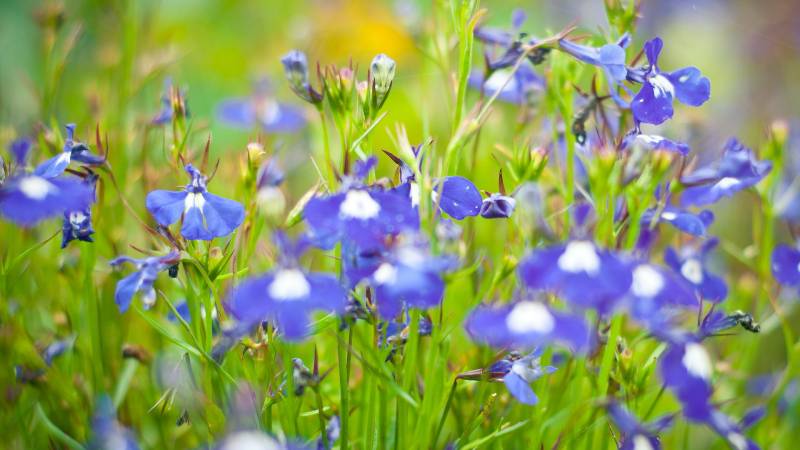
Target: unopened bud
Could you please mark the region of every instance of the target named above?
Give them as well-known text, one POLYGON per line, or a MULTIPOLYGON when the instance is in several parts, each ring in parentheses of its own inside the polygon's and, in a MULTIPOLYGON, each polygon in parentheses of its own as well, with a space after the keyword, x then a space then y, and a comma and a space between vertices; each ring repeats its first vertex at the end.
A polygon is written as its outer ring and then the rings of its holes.
POLYGON ((395 76, 396 64, 391 58, 384 54, 379 54, 371 61, 370 71, 372 82, 372 91, 374 95, 374 106, 379 109, 382 106, 389 94, 395 76))

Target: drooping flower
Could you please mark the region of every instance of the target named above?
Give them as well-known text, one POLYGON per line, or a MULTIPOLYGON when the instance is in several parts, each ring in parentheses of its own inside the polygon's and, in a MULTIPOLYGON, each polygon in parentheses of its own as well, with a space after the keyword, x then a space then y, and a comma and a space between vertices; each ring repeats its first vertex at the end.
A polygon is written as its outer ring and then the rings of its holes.
POLYGON ((753 186, 762 180, 772 170, 772 163, 768 161, 758 161, 752 151, 733 137, 725 145, 721 159, 715 167, 708 167, 697 170, 681 179, 682 183, 689 185, 684 191, 681 198, 682 204, 700 206, 714 203, 723 197, 729 197, 738 192, 753 186))
POLYGON ((632 277, 630 268, 618 255, 610 251, 599 248, 589 240, 573 240, 568 242, 534 250, 520 263, 519 270, 520 277, 528 288, 556 292, 573 305, 584 308, 594 308, 603 313, 610 312, 619 300, 628 290, 631 285, 632 277))
POLYGON ((539 301, 522 300, 511 304, 494 306, 483 304, 472 311, 466 322, 465 327, 473 340, 481 341, 498 348, 509 347, 523 348, 559 343, 579 352, 586 352, 591 345, 589 327, 582 317, 567 312, 552 310, 539 301))
POLYGON ((513 213, 516 205, 516 201, 513 197, 497 193, 493 193, 487 198, 483 199, 480 211, 481 217, 492 219, 497 218, 509 218, 513 213))
POLYGON ((71 161, 75 161, 90 165, 98 165, 103 163, 105 159, 92 153, 86 144, 74 141, 75 124, 68 124, 65 126, 67 135, 65 140, 63 149, 61 153, 45 161, 36 167, 34 174, 44 178, 53 178, 62 174, 69 165, 71 161))
POLYGON ((662 73, 658 66, 658 58, 663 46, 663 41, 657 37, 645 43, 644 50, 650 65, 644 69, 640 75, 643 85, 631 102, 631 109, 637 122, 648 123, 656 125, 660 124, 673 116, 673 101, 676 97, 680 102, 692 106, 700 106, 710 98, 710 81, 695 67, 686 67, 670 73, 662 73))
POLYGON ((313 197, 306 205, 303 211, 303 216, 317 245, 323 248, 330 248, 338 242, 348 241, 363 249, 370 249, 381 247, 386 237, 396 235, 403 231, 412 231, 419 228, 419 212, 411 205, 411 197, 396 190, 383 190, 366 186, 361 182, 376 161, 372 158, 365 162, 360 162, 356 168, 356 174, 343 183, 343 191, 333 194, 313 197))
POLYGON ((658 435, 661 431, 670 426, 674 418, 674 415, 668 415, 649 423, 642 423, 629 411, 623 406, 613 401, 605 407, 609 416, 619 429, 621 434, 620 450, 661 450, 661 445, 658 435))
POLYGON ((772 254, 772 261, 771 266, 773 275, 778 282, 787 286, 796 286, 800 285, 800 250, 784 244, 778 244, 775 248, 772 254))
POLYGON ((534 381, 557 370, 555 366, 541 366, 541 360, 542 348, 538 348, 528 355, 522 356, 516 352, 512 352, 506 357, 494 363, 487 369, 468 372, 459 375, 459 379, 480 379, 487 376, 489 380, 503 382, 508 390, 521 404, 534 405, 538 403, 538 397, 529 385, 534 381))
POLYGON ((181 236, 189 240, 208 240, 229 235, 243 222, 245 213, 243 206, 238 202, 220 197, 208 192, 206 186, 207 178, 191 164, 186 164, 185 169, 191 179, 183 191, 174 191, 158 190, 148 193, 146 199, 146 207, 161 226, 169 226, 182 218, 181 236))
POLYGON ((300 267, 298 259, 311 243, 304 236, 295 243, 290 242, 287 237, 279 233, 275 237, 281 256, 275 269, 265 274, 248 278, 238 285, 229 297, 226 308, 246 330, 263 321, 268 320, 275 323, 286 339, 297 341, 306 337, 308 333, 309 316, 314 311, 319 310, 335 312, 343 312, 347 303, 347 294, 339 281, 334 275, 323 273, 308 273, 300 267))
POLYGON ((256 83, 251 96, 243 98, 233 98, 222 101, 217 109, 217 117, 223 122, 236 127, 251 129, 257 126, 267 133, 292 133, 306 126, 306 118, 302 109, 295 106, 277 102, 273 97, 268 80, 262 80, 256 83))
POLYGON ((692 285, 702 298, 716 303, 725 299, 727 295, 727 287, 724 280, 710 272, 706 267, 708 255, 718 244, 718 240, 714 238, 705 241, 699 248, 687 247, 683 248, 680 254, 671 247, 665 248, 664 259, 666 263, 692 285))
POLYGON ((7 178, 0 188, 0 216, 5 218, 22 226, 31 226, 44 219, 62 214, 67 211, 77 211, 87 209, 94 199, 94 194, 92 189, 75 177, 67 177, 47 178, 33 174, 24 174, 7 178))
POLYGON ((142 292, 142 300, 145 308, 151 307, 156 299, 156 293, 153 285, 159 272, 166 270, 178 263, 180 259, 180 253, 174 250, 163 256, 156 256, 139 259, 121 256, 110 261, 111 267, 117 267, 127 262, 132 264, 137 268, 135 272, 118 281, 115 292, 115 302, 122 313, 126 312, 136 292, 142 292))
MULTIPOLYGON (((91 219, 91 206, 81 210, 69 210, 64 212, 64 216, 62 228, 62 239, 61 248, 65 248, 72 240, 78 240, 88 242, 93 242, 91 235, 94 234, 91 219)), ((96 201, 96 183, 99 177, 90 171, 85 177, 83 183, 91 187, 93 194, 93 201, 96 201)))
POLYGON ((309 103, 314 104, 319 104, 323 98, 323 94, 312 87, 309 80, 308 69, 308 63, 306 55, 302 52, 297 50, 292 50, 281 58, 281 62, 284 67, 286 77, 293 92, 299 97, 309 103))
POLYGON ((185 93, 180 89, 174 86, 171 78, 164 79, 164 87, 161 98, 161 108, 157 114, 150 120, 153 125, 164 125, 172 122, 173 118, 176 113, 185 117, 189 117, 189 112, 186 103, 185 93))

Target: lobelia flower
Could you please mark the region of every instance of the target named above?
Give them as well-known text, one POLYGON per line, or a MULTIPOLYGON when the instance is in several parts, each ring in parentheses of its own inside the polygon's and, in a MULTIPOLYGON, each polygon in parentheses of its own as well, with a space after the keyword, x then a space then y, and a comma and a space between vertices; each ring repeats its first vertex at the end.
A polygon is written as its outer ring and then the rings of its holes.
POLYGON ((632 280, 627 298, 627 302, 632 316, 641 321, 646 323, 651 327, 657 327, 667 323, 669 312, 676 309, 692 309, 696 310, 699 306, 699 301, 695 295, 693 287, 679 275, 670 270, 648 263, 638 263, 632 269, 632 280))
POLYGON ((430 308, 440 304, 445 286, 441 273, 454 267, 455 262, 452 258, 431 256, 428 243, 419 236, 404 235, 400 237, 399 242, 390 248, 382 257, 368 279, 368 283, 373 287, 377 309, 381 317, 388 319, 398 316, 404 307, 430 308))
POLYGON ((531 347, 550 344, 555 342, 569 347, 578 352, 586 352, 591 345, 589 327, 582 317, 565 312, 552 310, 539 301, 522 300, 511 304, 494 306, 490 305, 480 305, 471 312, 464 326, 473 340, 484 342, 494 347, 531 347))
POLYGON ((331 248, 338 242, 352 242, 357 248, 372 249, 381 247, 385 238, 407 230, 413 231, 419 228, 419 213, 412 205, 410 196, 395 190, 384 191, 378 188, 372 188, 363 184, 362 180, 374 165, 376 161, 374 157, 366 161, 360 161, 356 166, 356 173, 346 179, 340 192, 332 194, 313 197, 304 207, 303 216, 309 228, 316 245, 322 248, 331 248))
POLYGON ((661 358, 659 366, 661 377, 668 388, 675 394, 682 406, 683 414, 688 420, 706 424, 715 431, 733 447, 738 450, 751 450, 759 447, 743 435, 743 429, 715 407, 711 402, 712 390, 711 378, 713 370, 712 362, 705 348, 698 342, 690 338, 681 342, 673 342, 661 358))
POLYGON ((137 268, 135 272, 118 281, 115 291, 115 301, 119 309, 123 313, 128 309, 135 294, 141 292, 145 310, 153 305, 156 299, 156 293, 153 285, 159 272, 167 270, 180 261, 180 255, 179 251, 174 250, 163 256, 156 256, 139 259, 121 256, 110 261, 111 267, 116 267, 126 263, 131 263, 137 268))
POLYGON ((93 436, 88 445, 89 450, 138 450, 139 447, 132 432, 121 425, 116 418, 116 413, 110 397, 103 395, 98 399, 95 414, 92 421, 93 436))
POLYGON ((516 201, 513 197, 504 195, 499 193, 493 193, 487 198, 483 199, 480 211, 481 218, 482 217, 490 219, 499 218, 508 218, 512 215, 516 205, 516 201))
POLYGON ((245 213, 243 206, 238 202, 220 197, 208 192, 206 186, 207 178, 191 164, 186 164, 185 169, 191 180, 182 191, 174 191, 158 190, 148 193, 146 197, 146 207, 160 225, 169 226, 182 218, 181 235, 187 240, 208 240, 229 235, 243 222, 245 213))
POLYGON ((688 145, 684 143, 671 140, 659 135, 645 134, 640 133, 635 130, 631 133, 626 134, 622 141, 621 150, 638 147, 643 148, 649 151, 665 151, 679 154, 683 156, 687 156, 690 150, 688 145))
POLYGON ((37 166, 33 173, 44 178, 53 178, 62 174, 69 165, 71 161, 75 161, 90 165, 99 165, 105 162, 105 158, 93 154, 86 144, 74 141, 75 124, 68 124, 65 126, 67 134, 62 152, 37 166))
POLYGON ((21 174, 12 176, 5 180, 0 187, 0 216, 5 218, 22 226, 31 226, 42 220, 71 211, 83 210, 87 209, 95 197, 92 189, 75 177, 67 177, 47 178, 33 174, 21 174))
POLYGON ((519 275, 528 288, 558 292, 567 302, 582 308, 594 308, 603 313, 610 312, 622 296, 627 293, 631 285, 632 277, 630 267, 616 254, 607 250, 600 249, 589 240, 573 240, 565 243, 533 250, 519 265, 519 275))
POLYGON ((710 81, 695 67, 686 67, 670 73, 662 73, 658 66, 658 58, 663 46, 663 41, 657 37, 645 43, 644 50, 650 65, 637 73, 627 74, 637 81, 641 81, 643 85, 631 102, 631 109, 637 122, 648 123, 656 125, 660 124, 673 116, 673 101, 676 97, 681 103, 693 106, 700 106, 710 98, 710 81))
POLYGON ((488 77, 483 73, 475 71, 469 75, 468 84, 471 88, 482 91, 486 97, 492 97, 496 95, 498 100, 517 105, 527 104, 535 93, 545 91, 545 82, 543 78, 535 73, 533 69, 526 65, 520 65, 513 74, 508 70, 494 70, 488 77))
POLYGON ((300 268, 298 259, 310 245, 310 240, 303 236, 295 243, 290 242, 288 238, 281 233, 277 233, 274 238, 279 251, 280 257, 276 268, 266 274, 248 278, 238 285, 229 297, 226 308, 244 328, 249 329, 265 320, 274 321, 287 340, 299 341, 308 335, 309 315, 316 310, 321 310, 342 313, 347 305, 347 295, 341 284, 334 275, 323 273, 308 273, 300 268))
POLYGON ((489 380, 502 380, 508 390, 521 404, 534 405, 538 403, 538 397, 532 389, 529 384, 543 376, 555 372, 558 368, 551 366, 541 366, 540 358, 543 351, 540 347, 527 355, 523 356, 516 352, 511 352, 507 357, 492 364, 489 368, 470 371, 459 375, 458 379, 468 379, 479 380, 487 376, 489 380))
POLYGON ((32 142, 30 138, 26 137, 15 139, 10 145, 10 150, 17 168, 25 168, 32 146, 32 142))
POLYGON ((164 89, 161 98, 161 109, 151 120, 151 124, 156 125, 164 125, 172 122, 175 112, 188 118, 189 114, 185 99, 185 93, 173 85, 171 78, 164 79, 164 89))
POLYGON ((440 209, 451 217, 457 220, 461 220, 466 217, 479 215, 483 201, 480 192, 470 180, 460 176, 450 176, 443 179, 441 183, 436 183, 433 188, 432 195, 434 200, 438 205, 440 209))
POLYGON ((661 450, 661 444, 657 435, 663 430, 671 425, 674 415, 668 415, 649 423, 642 423, 622 405, 612 401, 606 407, 607 412, 612 421, 616 424, 621 434, 620 450, 661 450))
POLYGON ((721 159, 715 167, 708 167, 697 170, 690 175, 682 178, 681 183, 690 185, 684 191, 681 198, 681 204, 700 206, 714 203, 723 197, 729 197, 738 192, 753 186, 762 180, 772 170, 772 163, 768 161, 758 161, 751 150, 743 145, 736 138, 731 138, 725 145, 721 159))
POLYGON ((257 126, 267 133, 292 133, 306 126, 306 118, 303 110, 297 107, 277 102, 273 97, 268 80, 261 80, 256 83, 251 96, 243 98, 233 98, 222 101, 217 109, 217 117, 223 122, 232 126, 250 129, 257 126))
POLYGON ((660 212, 657 219, 655 218, 658 208, 650 208, 643 213, 641 220, 643 227, 649 227, 653 220, 655 219, 657 223, 667 223, 681 231, 694 236, 705 236, 708 228, 714 222, 714 214, 709 210, 704 210, 697 214, 691 212, 671 205, 666 205, 660 212))
POLYGON ((800 285, 800 250, 784 244, 778 244, 773 251, 771 261, 771 267, 773 275, 780 284, 788 286, 796 286, 800 285))
POLYGON ((695 289, 703 299, 718 303, 727 298, 727 287, 724 280, 708 271, 706 267, 708 253, 714 249, 718 243, 718 238, 707 239, 699 248, 684 247, 680 254, 671 247, 666 248, 664 254, 664 260, 675 272, 680 273, 683 278, 693 285, 695 289))
MULTIPOLYGON (((88 242, 93 242, 91 235, 94 234, 91 219, 91 207, 80 210, 69 210, 64 212, 64 216, 62 228, 62 238, 61 249, 65 248, 73 240, 78 240, 88 242)), ((99 177, 96 174, 89 172, 84 179, 84 183, 91 187, 93 194, 93 201, 96 201, 96 183, 99 177)))
POLYGON ((43 350, 41 355, 47 366, 51 366, 54 359, 64 354, 73 348, 78 336, 73 334, 67 338, 53 342, 43 350))
POLYGON ((616 43, 604 45, 600 47, 593 47, 585 45, 577 44, 566 39, 559 39, 559 48, 577 59, 586 63, 594 65, 602 69, 604 73, 608 76, 613 90, 615 85, 619 84, 626 79, 627 75, 626 58, 625 49, 630 41, 630 37, 626 32, 616 43))

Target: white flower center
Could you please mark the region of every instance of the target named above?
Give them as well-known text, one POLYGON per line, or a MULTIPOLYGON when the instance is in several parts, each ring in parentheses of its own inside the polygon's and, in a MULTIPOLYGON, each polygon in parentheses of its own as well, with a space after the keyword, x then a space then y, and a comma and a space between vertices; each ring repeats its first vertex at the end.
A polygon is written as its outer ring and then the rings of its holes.
POLYGON ((660 215, 663 220, 670 221, 674 220, 677 218, 677 214, 676 213, 667 211, 668 212, 664 212, 660 215))
POLYGON ((717 182, 717 186, 722 189, 728 189, 739 184, 739 180, 735 178, 731 177, 724 177, 717 182))
POLYGON ((33 200, 41 200, 57 188, 44 178, 37 176, 29 176, 22 179, 22 180, 19 184, 20 191, 27 197, 33 200))
POLYGON ((74 212, 69 213, 69 219, 70 223, 77 225, 81 223, 86 219, 86 215, 82 212, 78 211, 74 212))
POLYGON ((296 300, 307 296, 310 291, 310 286, 302 272, 296 269, 284 269, 277 272, 268 288, 268 292, 271 297, 276 300, 296 300))
POLYGON ((488 92, 495 92, 502 89, 507 92, 516 92, 519 88, 517 84, 517 78, 512 75, 510 71, 504 70, 497 70, 484 82, 484 89, 488 92))
POLYGON ((418 184, 414 182, 410 182, 409 196, 411 200, 412 207, 417 207, 419 204, 419 200, 420 192, 418 184))
POLYGON ((703 272, 701 263, 695 258, 691 258, 684 262, 680 270, 681 274, 688 280, 694 284, 698 284, 702 283, 703 279, 703 272))
POLYGON ((551 313, 541 303, 524 301, 517 304, 508 315, 506 318, 506 325, 512 333, 521 334, 532 332, 542 334, 546 334, 552 331, 555 326, 555 320, 551 313))
POLYGON ((347 192, 344 200, 341 204, 339 210, 340 215, 349 218, 365 220, 373 218, 377 216, 381 209, 380 205, 364 190, 351 190, 347 192))
POLYGON ((660 293, 664 286, 664 280, 662 275, 655 269, 651 266, 647 265, 640 265, 634 268, 631 289, 634 295, 641 298, 652 298, 660 293))
POLYGON ((674 96, 674 87, 668 79, 662 75, 658 74, 649 78, 649 81, 653 87, 653 93, 655 98, 659 98, 663 95, 664 96, 674 96))
POLYGON ((633 437, 633 450, 654 450, 653 446, 651 445, 650 441, 645 435, 638 434, 633 437))
POLYGON ((281 447, 278 442, 265 434, 258 431, 240 431, 234 433, 227 439, 223 443, 219 450, 279 450, 281 447))
POLYGON ((558 259, 557 264, 562 271, 573 273, 577 273, 583 271, 590 275, 595 275, 599 271, 600 265, 600 259, 592 243, 585 241, 573 241, 568 244, 565 250, 558 259))
POLYGON ((190 209, 195 208, 199 209, 202 213, 205 200, 202 193, 188 193, 184 201, 184 212, 187 213, 190 209))
POLYGON ((695 376, 706 380, 710 378, 712 371, 712 364, 709 356, 705 349, 699 343, 688 343, 685 348, 685 352, 682 361, 683 364, 689 373, 695 376))
POLYGON ((374 273, 373 276, 376 282, 381 285, 386 284, 392 284, 396 282, 397 276, 397 269, 392 265, 388 263, 382 263, 374 273))
POLYGON ((730 444, 737 450, 748 450, 748 445, 747 440, 742 434, 735 432, 730 432, 726 437, 730 444))

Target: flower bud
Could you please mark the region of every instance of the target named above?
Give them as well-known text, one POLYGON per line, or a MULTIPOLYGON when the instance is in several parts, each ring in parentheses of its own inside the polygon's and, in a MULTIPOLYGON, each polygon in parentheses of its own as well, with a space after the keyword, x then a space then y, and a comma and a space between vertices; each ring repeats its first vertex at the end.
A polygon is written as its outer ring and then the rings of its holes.
POLYGON ((296 50, 292 50, 281 59, 284 69, 286 77, 293 92, 302 99, 313 104, 317 104, 321 102, 322 96, 311 87, 308 75, 308 62, 305 54, 296 50))
POLYGON ((372 83, 373 105, 376 110, 382 106, 388 96, 395 76, 396 64, 391 58, 384 54, 379 54, 371 61, 370 74, 372 83))

